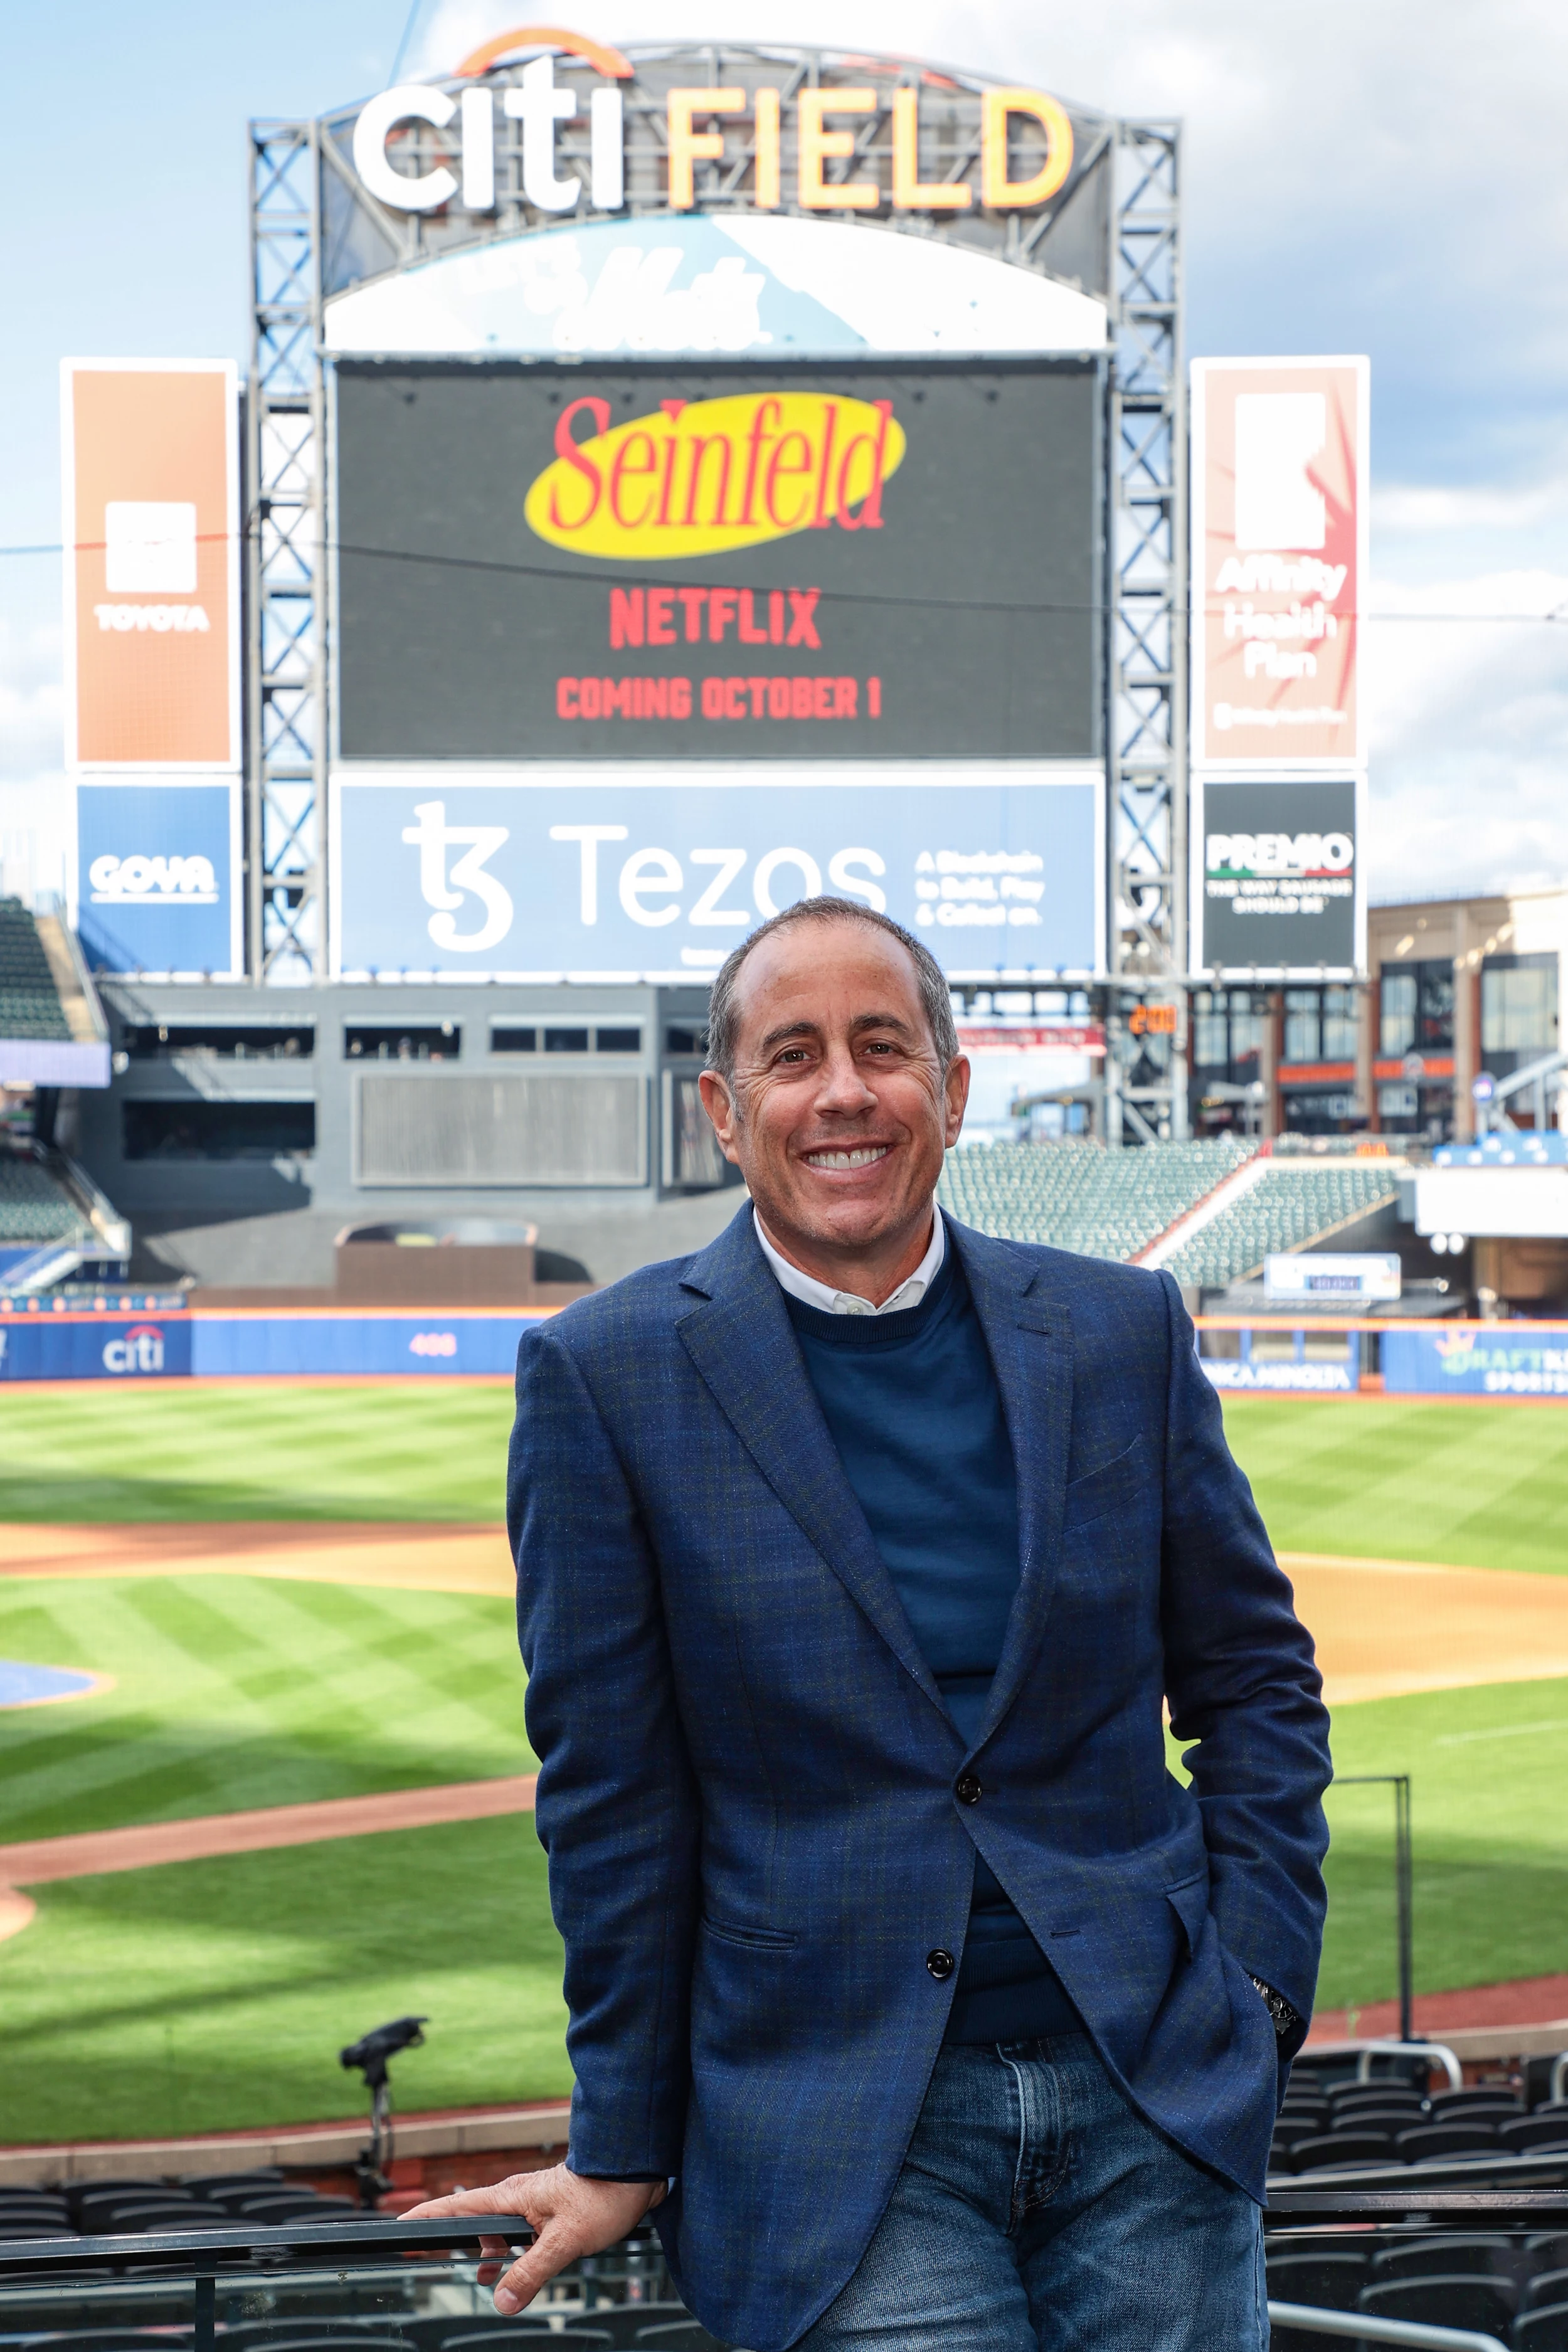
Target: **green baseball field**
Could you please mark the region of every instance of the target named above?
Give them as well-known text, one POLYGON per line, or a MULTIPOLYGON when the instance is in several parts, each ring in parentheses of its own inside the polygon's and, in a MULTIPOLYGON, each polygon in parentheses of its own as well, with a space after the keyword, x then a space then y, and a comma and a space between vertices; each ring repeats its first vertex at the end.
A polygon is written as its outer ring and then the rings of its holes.
MULTIPOLYGON (((389 2016, 426 2012, 428 2040, 395 2070, 399 2105, 418 2109, 552 2096, 567 2088, 559 1952, 529 1812, 133 1867, 92 1865, 30 1885, 14 1846, 466 1782, 531 1771, 505 1574, 470 1571, 500 1517, 510 1397, 506 1386, 255 1384, 10 1391, 0 1434, 0 1661, 100 1677, 85 1696, 10 1706, 0 1664, 0 1881, 15 1885, 0 1942, 0 2142, 156 2136, 358 2113, 359 2087, 337 2064, 339 2047, 389 2016), (378 1581, 376 1529, 398 1537, 400 1566, 378 1581), (297 1548, 247 1561, 258 1524, 297 1548), (333 1544, 352 1532, 357 1549, 339 1581, 333 1544), (433 1566, 426 1590, 416 1570, 425 1530, 433 1566)), ((1321 1638, 1331 1691, 1342 1651, 1365 1690, 1384 1672, 1403 1693, 1335 1705, 1335 1759, 1343 1775, 1409 1772, 1415 1799, 1417 1987, 1462 1989, 1568 1969, 1568 1615, 1561 1662, 1550 1629, 1568 1555, 1568 1412, 1551 1408, 1239 1398, 1226 1405, 1231 1438, 1321 1638), (1517 1663, 1493 1680, 1471 1618, 1442 1631, 1454 1570, 1480 1570, 1521 1628, 1517 1663), (1356 1613, 1373 1582, 1407 1612, 1366 1631, 1356 1613)), ((1389 1791, 1349 1786, 1331 1792, 1331 1911, 1321 2006, 1360 2009, 1395 1990, 1389 1791)))

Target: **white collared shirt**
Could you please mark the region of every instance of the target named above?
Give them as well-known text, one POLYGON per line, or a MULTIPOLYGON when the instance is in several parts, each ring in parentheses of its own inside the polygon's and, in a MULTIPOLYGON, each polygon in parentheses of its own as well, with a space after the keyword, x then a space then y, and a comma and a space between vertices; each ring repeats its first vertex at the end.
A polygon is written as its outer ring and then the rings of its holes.
POLYGON ((786 1293, 823 1312, 842 1315, 874 1316, 910 1310, 920 1305, 945 1259, 946 1244, 942 1213, 933 1203, 932 1239, 919 1266, 879 1307, 858 1294, 835 1289, 802 1271, 784 1257, 770 1239, 753 1205, 753 1217, 758 1241, 779 1283, 786 1293))

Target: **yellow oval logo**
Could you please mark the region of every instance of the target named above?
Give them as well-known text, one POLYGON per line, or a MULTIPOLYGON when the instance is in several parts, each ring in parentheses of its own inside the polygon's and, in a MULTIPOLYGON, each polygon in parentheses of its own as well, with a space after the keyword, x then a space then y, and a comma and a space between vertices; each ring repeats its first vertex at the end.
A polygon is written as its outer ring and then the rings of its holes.
POLYGON ((529 487, 523 511, 533 532, 556 547, 591 557, 644 562, 743 549, 812 528, 880 529, 882 487, 900 464, 908 443, 889 400, 868 402, 837 394, 794 391, 731 395, 693 403, 666 400, 656 412, 612 426, 610 403, 590 394, 572 401, 557 421, 554 459, 529 487))

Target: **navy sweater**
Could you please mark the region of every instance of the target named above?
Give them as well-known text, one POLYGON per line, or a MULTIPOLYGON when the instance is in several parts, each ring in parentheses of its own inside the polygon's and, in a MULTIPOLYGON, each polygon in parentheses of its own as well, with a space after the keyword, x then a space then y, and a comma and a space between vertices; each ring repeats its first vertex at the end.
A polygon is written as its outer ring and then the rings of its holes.
MULTIPOLYGON (((919 1307, 880 1317, 830 1314, 784 1295, 814 1391, 921 1651, 967 1747, 977 1738, 1020 1576, 1016 1467, 999 1387, 963 1273, 950 1242, 944 1262, 919 1307)), ((1082 2029, 1058 1979, 978 1853, 971 1915, 946 2039, 962 2042, 1017 2041, 1082 2029)))

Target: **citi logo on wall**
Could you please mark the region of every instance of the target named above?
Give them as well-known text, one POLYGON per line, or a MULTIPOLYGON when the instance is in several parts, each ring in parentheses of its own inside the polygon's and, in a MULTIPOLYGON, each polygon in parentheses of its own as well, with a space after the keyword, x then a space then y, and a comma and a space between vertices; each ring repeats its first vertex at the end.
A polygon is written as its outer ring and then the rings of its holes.
POLYGON ((161 1328, 152 1324, 132 1325, 122 1336, 104 1342, 101 1353, 104 1370, 112 1375, 161 1373, 164 1368, 164 1338, 161 1328))

